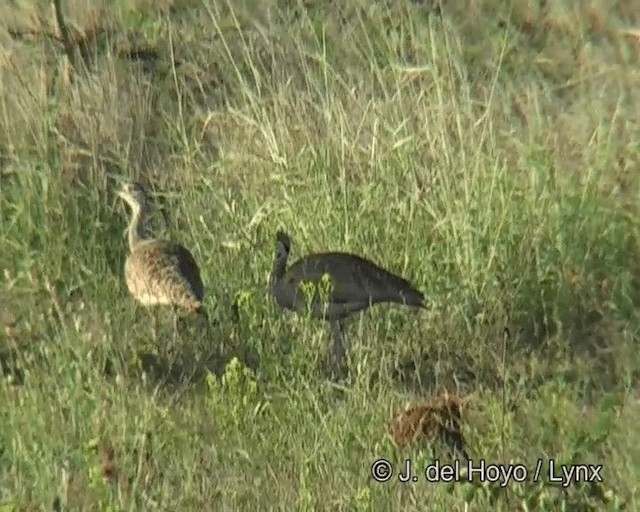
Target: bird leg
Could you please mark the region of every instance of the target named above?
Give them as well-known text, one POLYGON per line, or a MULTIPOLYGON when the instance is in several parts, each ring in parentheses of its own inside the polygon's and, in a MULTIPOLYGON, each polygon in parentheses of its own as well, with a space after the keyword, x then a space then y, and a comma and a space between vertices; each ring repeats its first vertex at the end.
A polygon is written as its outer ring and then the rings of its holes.
POLYGON ((173 311, 173 340, 174 348, 177 344, 178 334, 178 314, 177 307, 174 305, 172 309, 173 311))
POLYGON ((151 316, 151 324, 152 336, 154 341, 157 345, 158 337, 158 326, 157 311, 152 311, 150 312, 151 316))
POLYGON ((209 316, 206 310, 203 307, 198 310, 197 314, 200 319, 201 323, 201 328, 206 329, 210 325, 209 316))
POLYGON ((335 369, 344 367, 345 363, 346 352, 344 340, 344 326, 342 321, 338 320, 330 323, 332 338, 332 345, 330 353, 331 366, 335 369))
POLYGON ((241 321, 240 312, 240 303, 239 296, 237 296, 234 300, 231 307, 231 318, 233 323, 237 325, 238 323, 239 325, 241 321))

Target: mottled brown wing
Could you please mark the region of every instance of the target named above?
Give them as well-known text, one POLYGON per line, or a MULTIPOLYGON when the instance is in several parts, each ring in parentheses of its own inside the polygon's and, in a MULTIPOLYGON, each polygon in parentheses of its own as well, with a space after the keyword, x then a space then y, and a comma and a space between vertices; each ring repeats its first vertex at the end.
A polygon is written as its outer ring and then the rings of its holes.
POLYGON ((180 245, 173 242, 161 240, 153 240, 139 245, 129 257, 125 268, 126 278, 130 292, 140 301, 147 304, 172 304, 180 305, 189 309, 197 309, 204 296, 204 288, 198 267, 193 257, 187 249, 180 245))
POLYGON ((163 252, 167 258, 170 258, 172 267, 175 269, 175 273, 183 278, 186 285, 188 285, 197 301, 202 301, 204 297, 204 287, 198 265, 190 251, 183 246, 174 242, 161 240, 157 242, 162 246, 163 252))

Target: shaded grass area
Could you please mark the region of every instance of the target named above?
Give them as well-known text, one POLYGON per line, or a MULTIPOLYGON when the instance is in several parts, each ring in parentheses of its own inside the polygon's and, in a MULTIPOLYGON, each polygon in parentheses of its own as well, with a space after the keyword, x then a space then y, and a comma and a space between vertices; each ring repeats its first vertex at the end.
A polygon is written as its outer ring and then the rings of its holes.
POLYGON ((59 75, 61 50, 55 41, 39 35, 49 7, 17 2, 6 7, 8 33, 2 34, 0 132, 0 310, 2 357, 0 497, 10 506, 135 509, 404 509, 522 508, 637 509, 638 451, 634 425, 638 418, 637 284, 638 272, 638 41, 631 31, 640 21, 632 2, 561 2, 534 8, 531 3, 461 2, 458 6, 405 2, 354 2, 343 8, 331 2, 132 2, 68 5, 66 12, 79 33, 96 24, 107 27, 91 40, 92 68, 66 88, 59 75), (378 306, 349 325, 351 376, 341 387, 329 382, 318 368, 328 340, 325 325, 276 313, 265 295, 275 230, 282 226, 294 236, 293 257, 328 248, 361 253, 417 282, 430 299, 430 310, 418 315, 378 306), (524 463, 533 472, 538 459, 603 465, 603 486, 573 485, 564 490, 538 482, 490 485, 372 482, 370 464, 382 456, 400 468, 408 457, 418 468, 446 455, 425 445, 397 449, 386 436, 387 421, 406 404, 445 390, 466 396, 462 425, 471 457, 493 463, 524 463), (123 281, 125 209, 114 197, 118 180, 139 179, 157 191, 153 228, 186 244, 200 262, 215 325, 201 332, 186 320, 178 345, 172 344, 169 325, 157 341, 150 336, 150 315, 128 297, 123 281), (154 49, 154 65, 130 57, 136 48, 154 49), (231 323, 231 303, 240 298, 240 325, 231 323), (30 37, 15 38, 16 26, 30 27, 30 37))

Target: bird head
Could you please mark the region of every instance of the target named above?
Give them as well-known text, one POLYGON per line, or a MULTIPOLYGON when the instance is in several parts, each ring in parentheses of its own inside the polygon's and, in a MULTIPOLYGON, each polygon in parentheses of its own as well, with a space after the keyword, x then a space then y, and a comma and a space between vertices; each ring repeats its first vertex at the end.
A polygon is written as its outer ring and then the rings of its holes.
POLYGON ((138 209, 143 211, 147 211, 148 198, 147 194, 142 185, 137 182, 129 182, 124 184, 118 193, 118 196, 124 200, 133 209, 138 209))
POLYGON ((288 255, 290 251, 291 247, 291 240, 288 234, 281 230, 276 233, 276 247, 278 251, 288 255))

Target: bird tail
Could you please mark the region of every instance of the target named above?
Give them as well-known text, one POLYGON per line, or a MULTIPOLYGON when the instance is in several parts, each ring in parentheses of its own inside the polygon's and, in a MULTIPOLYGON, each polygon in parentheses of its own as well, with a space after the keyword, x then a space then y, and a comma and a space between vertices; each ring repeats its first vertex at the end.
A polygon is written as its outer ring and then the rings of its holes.
POLYGON ((423 293, 418 290, 412 288, 402 292, 401 294, 403 301, 406 305, 423 308, 426 309, 428 303, 423 293))

